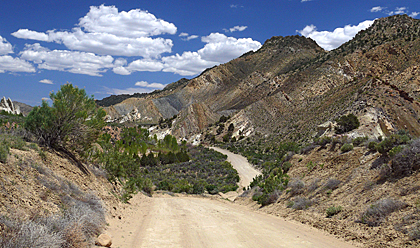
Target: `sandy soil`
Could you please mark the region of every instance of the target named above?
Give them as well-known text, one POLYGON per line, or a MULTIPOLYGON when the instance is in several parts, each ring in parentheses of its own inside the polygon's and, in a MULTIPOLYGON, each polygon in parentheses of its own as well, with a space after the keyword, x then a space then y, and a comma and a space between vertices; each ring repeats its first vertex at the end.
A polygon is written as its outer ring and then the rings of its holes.
POLYGON ((343 248, 352 246, 322 232, 295 222, 290 222, 274 216, 251 211, 246 207, 223 200, 218 200, 201 197, 159 195, 152 198, 146 198, 139 193, 131 201, 131 206, 122 213, 121 218, 114 218, 109 221, 108 233, 113 237, 113 247, 211 247, 323 247, 339 247, 343 248))

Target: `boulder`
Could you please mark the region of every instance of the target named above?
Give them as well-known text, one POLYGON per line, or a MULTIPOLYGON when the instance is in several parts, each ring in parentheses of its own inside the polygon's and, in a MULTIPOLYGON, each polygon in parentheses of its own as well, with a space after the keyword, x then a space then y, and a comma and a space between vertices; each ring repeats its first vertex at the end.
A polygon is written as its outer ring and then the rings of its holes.
POLYGON ((106 234, 101 234, 97 239, 95 243, 95 245, 105 247, 111 247, 112 243, 112 240, 110 236, 106 234))

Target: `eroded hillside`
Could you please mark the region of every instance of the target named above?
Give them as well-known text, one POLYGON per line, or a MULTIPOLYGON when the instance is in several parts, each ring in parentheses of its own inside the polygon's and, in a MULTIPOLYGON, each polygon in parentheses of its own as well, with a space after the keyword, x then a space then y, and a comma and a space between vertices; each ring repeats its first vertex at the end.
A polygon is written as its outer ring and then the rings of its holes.
POLYGON ((180 138, 193 139, 203 139, 205 133, 216 134, 212 128, 206 131, 207 127, 213 125, 222 115, 230 116, 235 128, 234 135, 237 139, 242 133, 246 136, 258 134, 284 140, 307 140, 316 133, 317 126, 349 112, 360 115, 373 108, 385 134, 400 129, 405 129, 419 136, 419 88, 420 72, 418 66, 420 58, 419 20, 403 15, 379 19, 368 29, 360 32, 354 39, 329 52, 323 50, 314 41, 300 36, 274 37, 266 41, 260 50, 248 53, 228 63, 207 70, 197 77, 164 91, 164 95, 154 94, 141 98, 130 98, 114 106, 108 107, 108 113, 114 118, 121 117, 134 110, 136 118, 127 118, 141 123, 147 120, 156 123, 159 118, 168 118, 176 115, 170 132, 180 138))

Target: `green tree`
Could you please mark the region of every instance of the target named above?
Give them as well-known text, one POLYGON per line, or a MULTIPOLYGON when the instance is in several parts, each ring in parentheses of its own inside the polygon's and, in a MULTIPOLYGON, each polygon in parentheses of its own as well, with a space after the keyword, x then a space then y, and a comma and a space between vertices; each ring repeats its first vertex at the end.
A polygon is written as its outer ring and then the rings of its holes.
POLYGON ((45 100, 40 107, 36 107, 31 111, 27 117, 24 125, 27 130, 34 134, 40 143, 56 150, 64 151, 68 154, 70 150, 82 155, 85 153, 97 139, 101 133, 101 130, 105 124, 104 118, 106 114, 101 108, 97 108, 93 96, 89 97, 84 90, 67 83, 61 86, 60 90, 56 93, 50 93, 50 97, 53 102, 51 108, 45 100))
POLYGON ((358 128, 360 125, 360 123, 358 119, 354 114, 350 113, 351 114, 341 116, 340 118, 336 119, 336 121, 338 125, 336 128, 336 133, 340 134, 345 133, 358 128))

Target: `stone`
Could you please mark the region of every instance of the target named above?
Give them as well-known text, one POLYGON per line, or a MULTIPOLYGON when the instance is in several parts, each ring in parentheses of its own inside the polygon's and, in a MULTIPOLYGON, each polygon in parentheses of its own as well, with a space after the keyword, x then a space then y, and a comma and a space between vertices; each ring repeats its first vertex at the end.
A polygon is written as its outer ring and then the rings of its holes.
POLYGON ((95 243, 95 245, 105 247, 111 247, 112 243, 112 240, 110 236, 106 234, 101 234, 97 239, 95 243))

